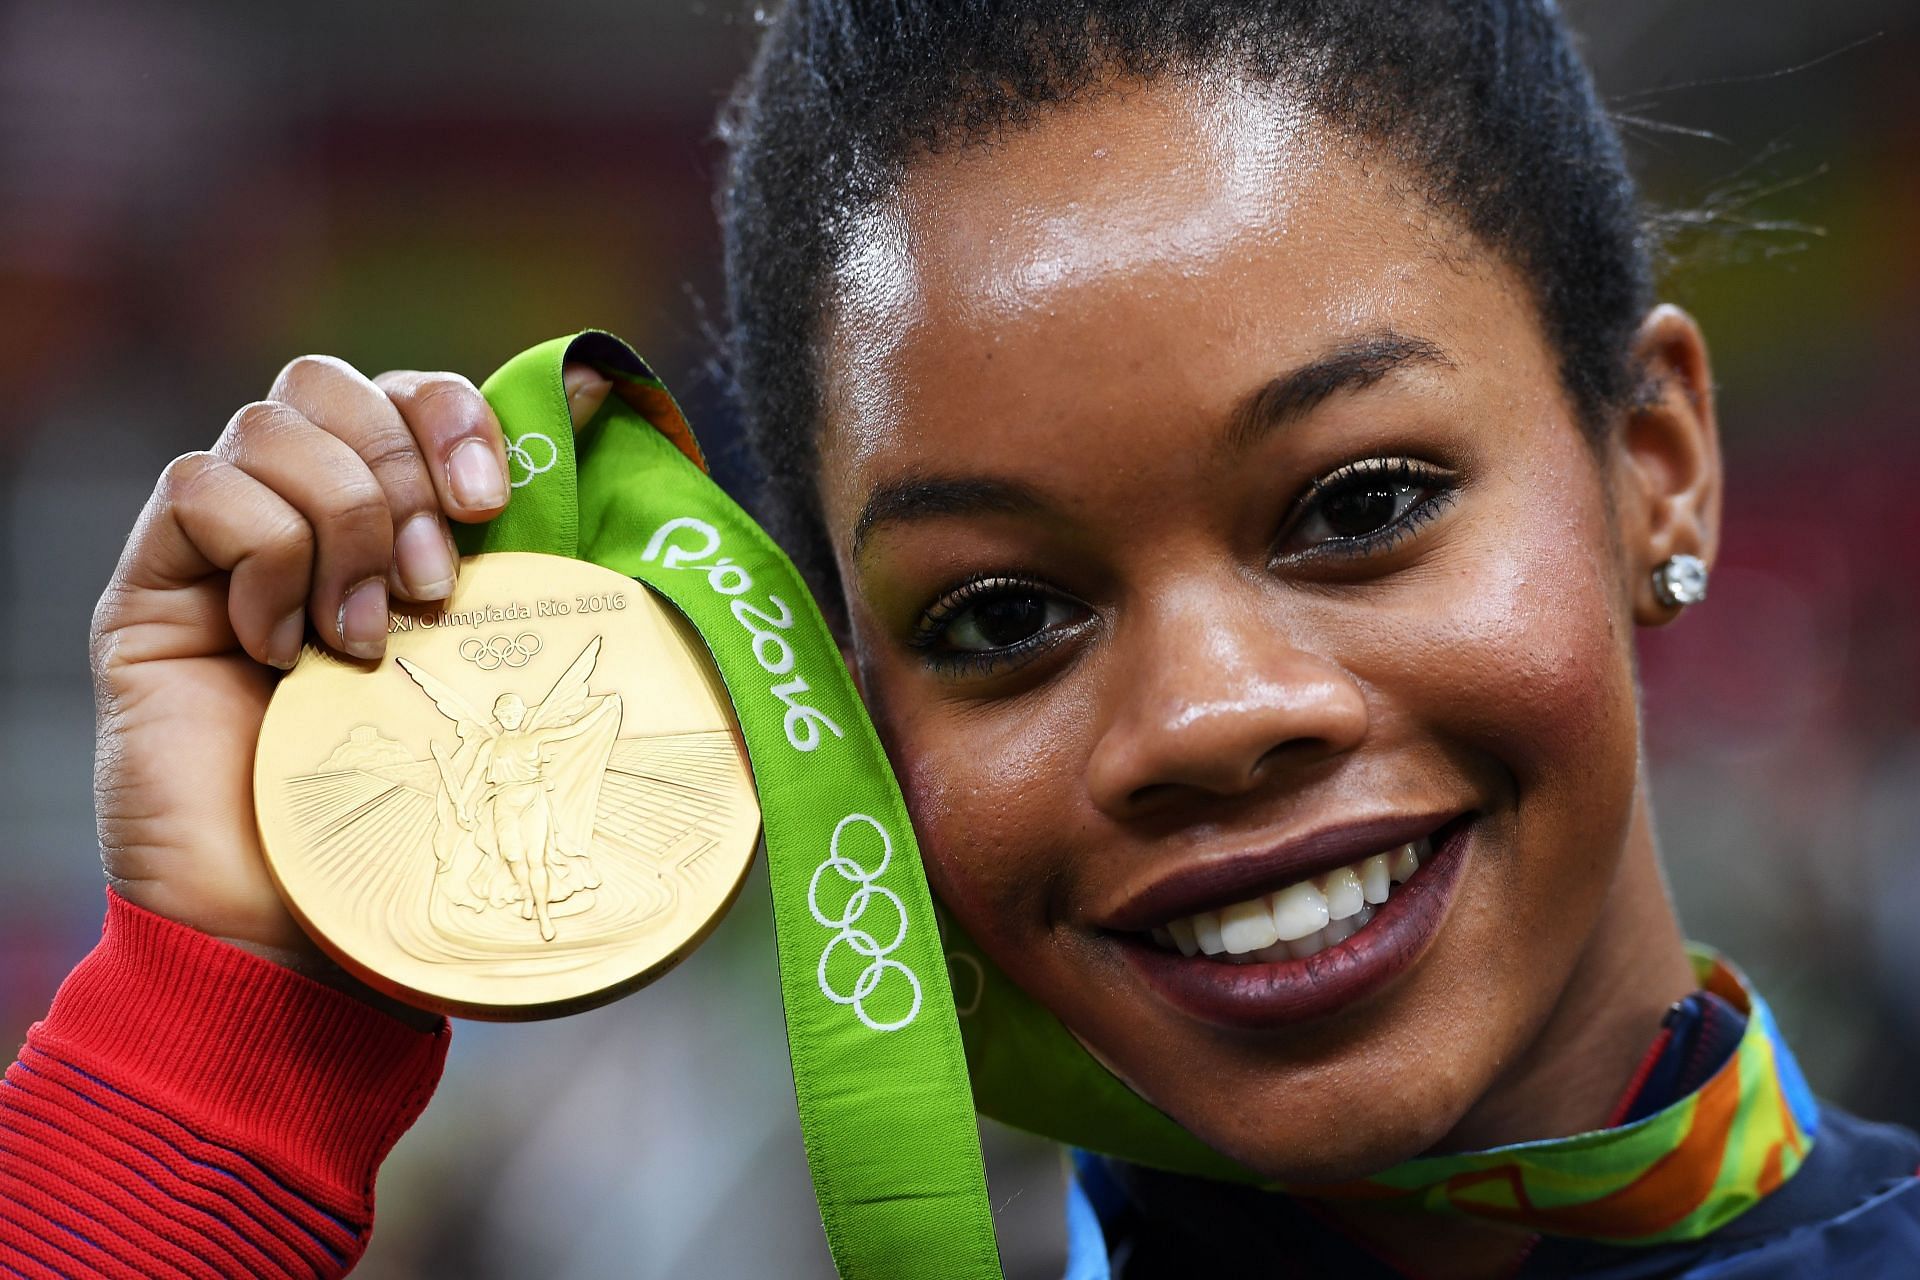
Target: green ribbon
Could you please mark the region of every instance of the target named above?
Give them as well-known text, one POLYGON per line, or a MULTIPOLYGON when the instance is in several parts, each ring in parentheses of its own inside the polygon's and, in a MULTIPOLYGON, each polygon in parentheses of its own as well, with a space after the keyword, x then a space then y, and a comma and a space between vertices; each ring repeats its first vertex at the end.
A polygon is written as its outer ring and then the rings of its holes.
POLYGON ((708 476, 678 407, 638 355, 611 335, 591 331, 541 344, 507 362, 482 388, 506 430, 512 493, 505 513, 489 524, 459 530, 462 552, 534 551, 589 560, 640 581, 681 610, 705 640, 737 711, 763 812, 781 988, 801 1129, 826 1236, 841 1276, 975 1279, 1001 1276, 964 1057, 938 924, 903 799, 832 637, 794 567, 776 545, 708 476), (588 362, 614 379, 617 391, 575 442, 561 368, 569 359, 588 362))

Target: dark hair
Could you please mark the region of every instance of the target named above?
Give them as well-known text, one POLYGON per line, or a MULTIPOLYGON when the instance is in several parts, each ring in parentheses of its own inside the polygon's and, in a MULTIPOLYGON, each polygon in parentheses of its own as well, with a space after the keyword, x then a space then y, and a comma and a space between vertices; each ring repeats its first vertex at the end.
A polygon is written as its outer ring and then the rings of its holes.
POLYGON ((830 617, 840 612, 831 553, 814 488, 820 408, 817 345, 827 286, 848 221, 883 199, 914 157, 988 139, 1027 120, 1039 107, 1094 96, 1117 76, 1138 81, 1216 68, 1286 89, 1331 127, 1380 148, 1420 178, 1429 199, 1529 280, 1568 395, 1586 428, 1595 435, 1634 391, 1630 339, 1651 301, 1651 264, 1620 142, 1552 0, 791 0, 770 16, 760 50, 720 121, 729 156, 719 200, 725 251, 731 384, 765 479, 768 520, 819 591, 830 617))

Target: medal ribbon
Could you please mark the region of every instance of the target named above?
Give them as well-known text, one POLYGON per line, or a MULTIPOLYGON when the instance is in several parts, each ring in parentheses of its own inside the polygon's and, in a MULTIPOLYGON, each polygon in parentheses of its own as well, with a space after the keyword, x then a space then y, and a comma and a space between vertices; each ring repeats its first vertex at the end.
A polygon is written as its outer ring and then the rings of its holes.
POLYGON ((458 530, 463 552, 532 551, 586 559, 638 580, 679 608, 705 640, 734 705, 759 793, 772 891, 780 982, 801 1130, 826 1236, 842 1277, 978 1280, 1001 1277, 964 1057, 938 924, 901 794, 833 639, 793 565, 766 534, 710 479, 678 407, 638 355, 611 335, 591 331, 542 344, 513 359, 482 386, 506 431, 511 497, 493 523, 458 530), (616 391, 575 444, 561 372, 566 360, 589 362, 614 379, 616 391))
POLYGON ((1711 1234, 1768 1195, 1801 1168, 1818 1130, 1818 1105, 1764 1001, 1734 965, 1709 949, 1692 948, 1689 955, 1700 987, 1725 1000, 1748 1017, 1740 1040, 1726 1062, 1696 1090, 1634 1123, 1558 1138, 1410 1160, 1373 1176, 1347 1183, 1294 1189, 1296 1193, 1331 1199, 1394 1201, 1431 1213, 1504 1223, 1550 1234, 1641 1245, 1698 1239, 1711 1234))

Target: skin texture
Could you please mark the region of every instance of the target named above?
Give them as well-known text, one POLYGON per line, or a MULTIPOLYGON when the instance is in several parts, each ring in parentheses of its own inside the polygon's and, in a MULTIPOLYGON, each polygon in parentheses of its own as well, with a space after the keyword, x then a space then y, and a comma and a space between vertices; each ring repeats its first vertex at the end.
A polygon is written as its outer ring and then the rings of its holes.
MULTIPOLYGON (((820 486, 847 593, 850 660, 902 779, 937 893, 982 946, 1125 1080, 1211 1145, 1272 1176, 1303 1182, 1357 1177, 1419 1154, 1576 1132, 1602 1124, 1670 1003, 1694 986, 1657 864, 1641 770, 1632 629, 1673 616, 1653 600, 1646 576, 1669 553, 1712 554, 1720 476, 1704 347, 1690 319, 1667 307, 1649 316, 1639 344, 1651 391, 1597 449, 1579 428, 1521 278, 1420 201, 1411 178, 1383 157, 1343 144, 1274 92, 1168 81, 1050 111, 1013 137, 920 159, 856 241, 839 277, 823 364, 827 390, 820 486), (1389 988, 1318 1020, 1277 1030, 1226 1030, 1179 1012, 1136 977, 1104 924, 1132 894, 1169 872, 1365 816, 1438 811, 1478 814, 1460 891, 1430 951, 1389 988), (1382 549, 1330 554, 1300 496, 1316 478, 1366 458, 1412 458, 1443 479, 1444 499, 1382 549), (1268 380, 1357 340, 1413 338, 1427 354, 1315 401, 1259 434, 1236 428, 1268 380), (981 597, 941 607, 942 597, 976 578, 1020 580, 1010 593, 1046 621, 1013 659, 982 653, 981 597), (861 515, 877 490, 935 480, 1018 489, 988 502, 945 499, 877 523, 861 515)), ((1422 1237, 1421 1264, 1472 1273, 1513 1253, 1508 1234, 1469 1227, 1422 1237)), ((1355 1208, 1349 1226, 1385 1240, 1392 1227, 1355 1208)))

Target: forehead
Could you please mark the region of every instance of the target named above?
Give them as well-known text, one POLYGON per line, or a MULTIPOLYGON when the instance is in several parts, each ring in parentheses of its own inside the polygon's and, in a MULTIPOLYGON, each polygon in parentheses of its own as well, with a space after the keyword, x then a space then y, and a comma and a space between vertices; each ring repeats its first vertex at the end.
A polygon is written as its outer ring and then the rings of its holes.
POLYGON ((823 365, 822 491, 830 523, 840 534, 862 491, 896 473, 951 460, 957 446, 979 459, 1081 447, 1062 426, 1108 412, 1136 412, 1142 398, 1178 398, 1189 415, 1224 414, 1251 386, 1349 334, 1390 326, 1444 342, 1475 312, 1474 290, 1512 293, 1500 272, 1426 202, 1406 170, 1337 136, 1282 88, 1175 76, 1053 108, 995 139, 921 158, 910 167, 892 200, 855 224, 832 283, 823 365))

